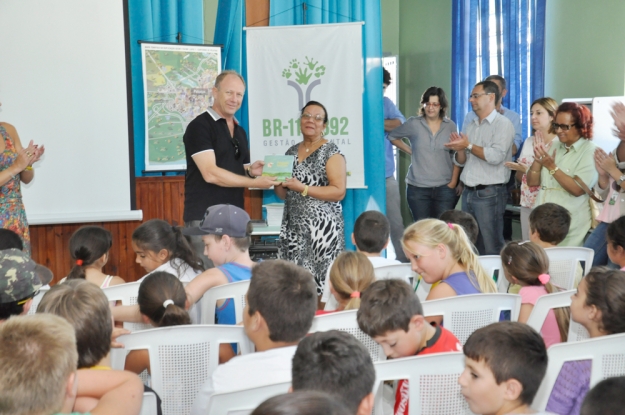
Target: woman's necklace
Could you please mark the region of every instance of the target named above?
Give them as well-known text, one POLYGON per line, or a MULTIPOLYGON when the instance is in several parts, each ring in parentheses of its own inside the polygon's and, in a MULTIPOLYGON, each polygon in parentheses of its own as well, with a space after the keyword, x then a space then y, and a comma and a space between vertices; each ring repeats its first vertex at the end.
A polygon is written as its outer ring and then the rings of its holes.
POLYGON ((565 144, 563 144, 566 151, 565 154, 567 154, 571 148, 572 146, 573 145, 568 146, 565 144))
POLYGON ((309 148, 308 145, 307 147, 305 139, 303 142, 306 150, 304 150, 308 153, 310 149, 311 148, 319 141, 323 138, 321 137, 320 137, 312 142, 309 148))

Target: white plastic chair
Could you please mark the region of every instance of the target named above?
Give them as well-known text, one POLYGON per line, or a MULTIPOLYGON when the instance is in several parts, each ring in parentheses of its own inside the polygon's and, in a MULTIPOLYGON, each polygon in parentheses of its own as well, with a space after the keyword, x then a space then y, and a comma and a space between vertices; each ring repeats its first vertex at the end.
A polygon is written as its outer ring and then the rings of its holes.
POLYGON ((140 410, 139 415, 153 415, 157 414, 157 400, 156 395, 152 392, 144 392, 143 397, 142 405, 140 410))
POLYGON ((563 307, 570 307, 571 303, 571 296, 577 291, 573 290, 569 290, 550 294, 538 298, 526 323, 528 325, 538 332, 540 332, 550 310, 563 307))
POLYGON ((477 329, 499 321, 501 312, 510 309, 511 321, 517 321, 520 311, 521 299, 519 295, 495 293, 464 295, 422 302, 424 317, 443 316, 443 326, 454 334, 463 345, 470 335, 477 329))
POLYGON ((419 275, 415 282, 416 288, 415 293, 421 302, 422 302, 426 301, 427 297, 429 294, 431 288, 431 284, 428 283, 419 275))
POLYGON ((567 361, 592 360, 590 383, 590 388, 605 378, 625 375, 625 333, 570 343, 562 343, 551 346, 547 351, 549 360, 547 371, 531 407, 541 412, 545 410, 550 395, 563 365, 567 361))
POLYGON ((450 352, 425 355, 399 359, 394 359, 375 363, 376 379, 374 386, 375 402, 375 415, 384 413, 383 400, 383 386, 385 380, 409 379, 409 415, 473 414, 461 393, 461 388, 457 381, 464 369, 464 362, 465 358, 463 352, 450 352))
POLYGON ((201 317, 201 324, 215 324, 215 312, 217 301, 225 299, 233 299, 236 319, 237 322, 242 321, 243 315, 243 310, 245 306, 245 298, 250 284, 250 280, 246 280, 244 281, 236 282, 214 287, 209 290, 205 293, 200 301, 201 317))
MULTIPOLYGON (((126 351, 141 349, 148 349, 150 361, 151 387, 161 397, 163 414, 168 415, 188 414, 199 391, 219 363, 219 344, 226 343, 238 343, 241 354, 247 354, 254 350, 253 344, 245 334, 243 326, 211 325, 185 325, 145 330, 121 336, 117 340, 124 345, 126 351)), ((111 361, 113 369, 123 369, 123 361, 111 361)))
POLYGON ((346 332, 352 335, 365 345, 373 361, 386 360, 383 348, 379 345, 369 336, 360 329, 357 322, 357 310, 350 310, 346 311, 341 311, 323 315, 315 316, 309 333, 333 330, 338 330, 346 332))
MULTIPOLYGON (((129 283, 121 284, 108 287, 102 289, 109 301, 121 301, 121 304, 125 306, 130 305, 136 305, 137 303, 138 292, 141 282, 133 282, 129 283)), ((124 328, 133 332, 143 330, 154 328, 147 324, 140 323, 124 322, 123 324, 124 328)))
POLYGON ((588 248, 578 247, 556 247, 545 249, 550 262, 549 271, 552 283, 566 290, 575 289, 575 278, 579 263, 584 262, 584 269, 583 276, 587 275, 591 267, 594 256, 594 250, 588 248))
POLYGON ((34 297, 29 310, 28 315, 30 315, 35 314, 39 304, 44 295, 48 292, 50 288, 41 288, 38 294, 34 297))
POLYGON ((214 415, 241 415, 251 413, 254 409, 268 398, 282 394, 287 393, 291 385, 291 381, 282 383, 272 384, 254 388, 235 391, 222 393, 215 393, 209 398, 208 407, 204 413, 214 415))
POLYGON ((589 339, 591 337, 585 327, 580 324, 575 322, 571 318, 570 322, 568 335, 567 342, 575 342, 589 339))
POLYGON ((379 267, 374 268, 375 277, 376 281, 386 279, 401 279, 412 285, 413 281, 419 276, 411 269, 411 264, 407 263, 403 263, 401 264, 397 264, 387 265, 379 267))
POLYGON ((507 293, 510 284, 505 277, 504 272, 502 266, 502 261, 500 255, 483 255, 478 257, 480 263, 484 269, 487 275, 491 277, 497 283, 498 293, 507 293))

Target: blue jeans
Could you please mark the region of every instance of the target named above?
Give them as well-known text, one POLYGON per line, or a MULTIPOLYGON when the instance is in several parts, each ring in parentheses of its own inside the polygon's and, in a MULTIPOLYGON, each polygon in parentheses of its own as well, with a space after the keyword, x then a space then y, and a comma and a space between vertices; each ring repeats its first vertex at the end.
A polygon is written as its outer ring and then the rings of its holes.
POLYGON ((479 227, 479 233, 476 245, 480 255, 499 255, 505 243, 503 236, 503 218, 508 194, 506 185, 490 185, 485 188, 480 190, 472 190, 465 186, 462 196, 462 211, 469 213, 476 219, 479 227))
POLYGON ((609 223, 601 222, 598 225, 588 237, 584 243, 584 247, 592 249, 595 251, 592 267, 607 265, 611 268, 617 269, 620 268, 610 261, 607 252, 607 243, 606 234, 609 223))
POLYGON ((448 210, 454 209, 456 195, 454 190, 445 185, 430 188, 414 186, 407 184, 407 202, 411 211, 414 221, 418 221, 422 219, 430 218, 434 218, 438 219, 442 213, 448 210))

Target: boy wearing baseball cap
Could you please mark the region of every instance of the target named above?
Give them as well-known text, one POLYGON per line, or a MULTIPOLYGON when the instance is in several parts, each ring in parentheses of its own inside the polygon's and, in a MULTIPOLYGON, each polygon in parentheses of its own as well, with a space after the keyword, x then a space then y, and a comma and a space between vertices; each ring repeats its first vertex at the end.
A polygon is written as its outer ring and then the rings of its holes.
POLYGON ((8 249, 0 251, 0 323, 7 319, 13 315, 21 315, 29 312, 33 299, 44 284, 48 284, 52 278, 52 274, 50 270, 42 266, 37 264, 29 258, 27 254, 17 249, 8 249))

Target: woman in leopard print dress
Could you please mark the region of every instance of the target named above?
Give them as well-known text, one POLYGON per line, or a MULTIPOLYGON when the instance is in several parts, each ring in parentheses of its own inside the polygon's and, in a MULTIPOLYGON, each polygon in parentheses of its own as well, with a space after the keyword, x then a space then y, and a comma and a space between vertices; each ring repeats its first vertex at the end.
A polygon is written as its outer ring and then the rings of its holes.
POLYGON ((280 235, 279 250, 279 258, 293 262, 309 270, 315 277, 318 294, 321 294, 328 267, 344 249, 344 223, 340 201, 344 198, 346 190, 346 166, 344 157, 335 144, 330 142, 322 136, 328 120, 327 111, 321 103, 310 100, 302 110, 300 120, 303 141, 287 150, 286 155, 295 155, 293 178, 287 180, 275 188, 276 195, 285 201, 285 205, 280 235))

